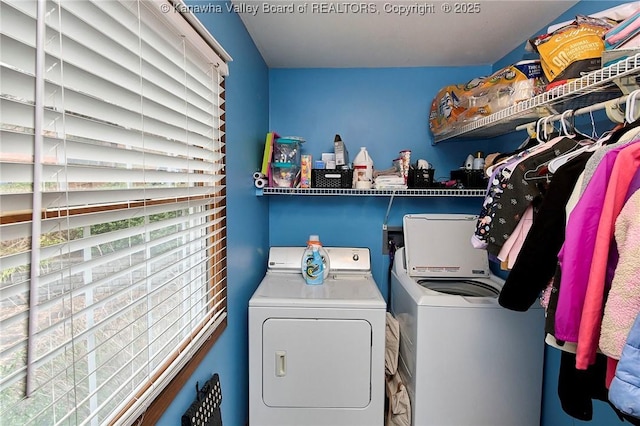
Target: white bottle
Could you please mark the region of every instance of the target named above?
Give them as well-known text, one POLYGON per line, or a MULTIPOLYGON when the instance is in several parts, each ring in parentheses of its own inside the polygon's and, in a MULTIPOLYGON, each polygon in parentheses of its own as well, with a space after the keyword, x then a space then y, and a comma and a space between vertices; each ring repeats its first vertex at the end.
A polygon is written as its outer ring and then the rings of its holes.
POLYGON ((469 154, 466 159, 464 163, 464 168, 467 170, 472 170, 473 168, 473 162, 474 158, 472 154, 469 154))
POLYGON ((483 152, 479 151, 475 154, 475 158, 473 160, 473 165, 472 169, 475 170, 480 170, 484 169, 484 166, 485 160, 483 157, 483 152))
POLYGON ((369 189, 372 187, 373 179, 373 161, 369 155, 365 147, 361 147, 359 152, 355 157, 353 163, 353 187, 359 189, 369 189))

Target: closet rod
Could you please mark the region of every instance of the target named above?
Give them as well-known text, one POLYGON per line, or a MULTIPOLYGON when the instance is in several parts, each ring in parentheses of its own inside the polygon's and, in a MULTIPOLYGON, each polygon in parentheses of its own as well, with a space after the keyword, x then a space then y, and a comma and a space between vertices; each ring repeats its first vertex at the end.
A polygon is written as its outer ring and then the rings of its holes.
MULTIPOLYGON (((604 109, 609 105, 618 105, 624 103, 630 95, 625 95, 621 97, 614 100, 611 100, 595 104, 585 107, 574 110, 573 116, 585 114, 604 109)), ((541 118, 541 120, 546 120, 546 123, 550 123, 555 121, 559 121, 562 117, 562 113, 550 116, 541 118)), ((524 130, 533 126, 535 128, 537 121, 516 126, 516 131, 524 130)))

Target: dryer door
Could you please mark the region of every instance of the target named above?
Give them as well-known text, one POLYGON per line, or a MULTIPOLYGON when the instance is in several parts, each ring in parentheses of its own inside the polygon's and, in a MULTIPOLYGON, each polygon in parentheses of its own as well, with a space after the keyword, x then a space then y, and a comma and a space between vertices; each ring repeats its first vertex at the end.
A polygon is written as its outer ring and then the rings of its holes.
POLYGON ((262 395, 264 403, 271 407, 324 408, 365 408, 371 400, 371 361, 372 329, 369 321, 358 319, 317 319, 271 318, 263 322, 263 380, 262 395))

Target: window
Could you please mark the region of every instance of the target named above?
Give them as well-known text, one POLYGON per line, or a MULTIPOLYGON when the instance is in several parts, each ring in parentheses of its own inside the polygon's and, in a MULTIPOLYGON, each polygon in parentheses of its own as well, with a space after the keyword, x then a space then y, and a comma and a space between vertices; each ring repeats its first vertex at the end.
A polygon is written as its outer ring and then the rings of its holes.
POLYGON ((226 263, 224 83, 229 57, 180 2, 174 7, 164 0, 83 1, 63 0, 0 0, 0 369, 0 416, 5 424, 99 424, 136 419, 204 342, 226 324, 226 263))

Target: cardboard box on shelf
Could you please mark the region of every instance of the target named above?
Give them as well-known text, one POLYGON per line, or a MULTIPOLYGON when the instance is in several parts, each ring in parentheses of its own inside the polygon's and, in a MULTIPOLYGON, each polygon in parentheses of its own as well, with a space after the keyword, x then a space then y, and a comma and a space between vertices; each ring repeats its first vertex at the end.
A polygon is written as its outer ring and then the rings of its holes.
POLYGON ((303 154, 305 155, 301 155, 301 164, 300 187, 303 188, 311 188, 311 177, 312 163, 312 156, 307 154, 303 154))
POLYGON ((346 147, 339 134, 335 134, 334 143, 335 163, 337 167, 344 166, 348 166, 349 162, 348 152, 346 147))

